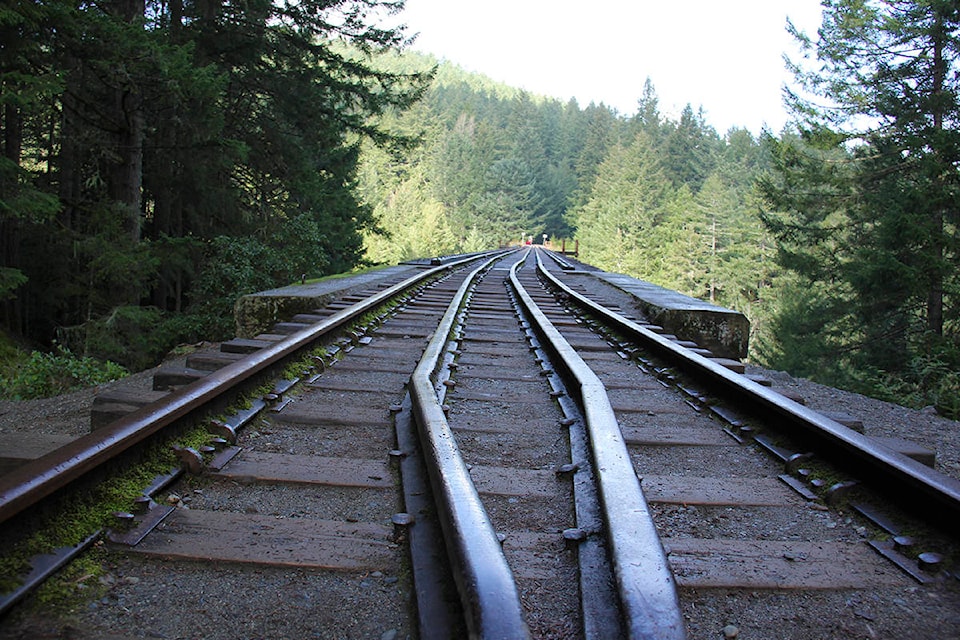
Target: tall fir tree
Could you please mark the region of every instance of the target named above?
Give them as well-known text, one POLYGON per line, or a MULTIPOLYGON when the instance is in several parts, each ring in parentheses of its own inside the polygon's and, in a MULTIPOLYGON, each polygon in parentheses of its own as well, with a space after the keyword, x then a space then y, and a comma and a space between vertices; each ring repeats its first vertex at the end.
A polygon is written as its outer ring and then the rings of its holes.
POLYGON ((656 234, 667 213, 666 206, 674 191, 663 168, 658 150, 649 136, 640 131, 629 146, 615 145, 598 168, 588 201, 573 211, 573 215, 582 251, 589 256, 593 264, 609 270, 649 278, 659 269, 662 250, 656 234))
POLYGON ((960 214, 960 17, 960 6, 951 0, 825 0, 822 26, 816 39, 790 28, 815 64, 796 64, 792 67, 799 85, 786 98, 796 117, 799 136, 767 137, 775 170, 760 184, 771 209, 763 219, 778 239, 780 262, 833 299, 820 305, 832 314, 819 317, 823 327, 810 326, 825 340, 824 349, 849 354, 840 360, 870 371, 905 372, 915 358, 934 348, 957 354, 959 284, 957 266, 960 214))

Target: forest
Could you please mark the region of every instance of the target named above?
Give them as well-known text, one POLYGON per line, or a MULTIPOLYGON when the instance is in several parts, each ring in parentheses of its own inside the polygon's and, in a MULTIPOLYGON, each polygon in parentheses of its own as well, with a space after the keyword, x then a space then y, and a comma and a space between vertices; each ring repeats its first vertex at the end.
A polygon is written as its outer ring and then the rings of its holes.
POLYGON ((581 259, 744 312, 752 322, 752 362, 953 417, 960 412, 957 233, 960 192, 960 9, 944 0, 826 0, 819 34, 793 32, 807 56, 790 64, 796 80, 786 95, 795 121, 781 132, 715 131, 699 107, 664 113, 651 80, 639 87, 636 113, 532 95, 411 50, 403 30, 376 27, 379 12, 401 12, 402 2, 363 0, 226 3, 221 0, 89 3, 6 1, 0 11, 0 124, 0 299, 4 344, 1 394, 25 398, 28 364, 61 371, 98 370, 107 360, 132 370, 152 365, 175 345, 230 336, 233 302, 243 294, 292 282, 419 257, 489 248, 519 242, 578 243, 581 259))

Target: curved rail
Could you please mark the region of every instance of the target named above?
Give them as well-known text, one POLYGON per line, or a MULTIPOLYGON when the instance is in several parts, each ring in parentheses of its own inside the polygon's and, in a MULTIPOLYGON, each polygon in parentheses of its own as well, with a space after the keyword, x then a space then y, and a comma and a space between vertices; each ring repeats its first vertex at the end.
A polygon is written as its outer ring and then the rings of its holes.
POLYGON ((671 359, 687 372, 707 383, 722 387, 726 393, 759 409, 781 424, 796 430, 798 434, 828 445, 845 457, 845 462, 855 461, 861 471, 899 497, 904 506, 914 509, 923 508, 943 514, 943 522, 951 522, 954 533, 960 529, 960 482, 900 453, 873 442, 867 437, 831 419, 749 379, 642 326, 598 304, 569 287, 541 264, 538 269, 552 284, 618 330, 629 335, 652 350, 671 359))
MULTIPOLYGON (((603 516, 622 609, 629 637, 664 640, 685 638, 685 630, 674 579, 638 479, 634 470, 615 415, 602 382, 538 307, 519 281, 515 264, 510 273, 510 281, 519 300, 531 318, 546 347, 566 369, 567 378, 575 381, 586 420, 586 427, 591 446, 603 516)), ((542 262, 537 254, 538 267, 542 268, 542 262)))
POLYGON ((440 364, 450 334, 465 298, 475 279, 496 259, 486 262, 469 275, 456 294, 411 378, 410 392, 421 438, 421 444, 436 503, 442 514, 441 520, 450 559, 456 569, 454 573, 471 637, 490 639, 521 639, 529 636, 515 582, 495 532, 460 453, 435 390, 432 377, 440 364))
POLYGON ((0 477, 0 523, 4 522, 178 420, 210 403, 218 396, 237 387, 245 381, 310 345, 321 337, 439 273, 450 270, 478 259, 473 257, 429 269, 337 313, 317 324, 294 334, 237 362, 211 373, 164 398, 16 469, 0 477))

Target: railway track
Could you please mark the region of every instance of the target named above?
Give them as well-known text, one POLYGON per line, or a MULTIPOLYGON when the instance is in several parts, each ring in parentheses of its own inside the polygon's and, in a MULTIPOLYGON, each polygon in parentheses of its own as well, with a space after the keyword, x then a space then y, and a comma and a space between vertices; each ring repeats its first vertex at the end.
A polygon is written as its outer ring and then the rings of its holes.
MULTIPOLYGON (((372 637, 704 638, 955 637, 960 609, 953 569, 958 484, 885 449, 876 449, 845 427, 803 408, 736 372, 737 364, 666 336, 637 317, 627 295, 586 281, 560 257, 525 251, 430 271, 429 284, 388 283, 373 297, 357 296, 280 324, 289 337, 273 334, 244 342, 261 371, 276 369, 282 353, 304 353, 318 336, 351 327, 352 335, 310 355, 297 387, 284 382, 262 401, 209 423, 219 437, 211 451, 180 450, 180 459, 192 472, 140 502, 141 511, 95 544, 103 594, 65 619, 38 617, 44 607, 30 603, 4 616, 0 637, 58 637, 69 623, 72 637, 339 638, 372 637), (403 291, 405 301, 364 330, 350 325, 356 314, 369 314, 403 291), (908 532, 924 546, 909 546, 908 532)), ((64 491, 108 457, 93 433, 80 447, 92 454, 69 455, 51 465, 72 475, 34 474, 42 460, 0 480, 0 512, 7 532, 20 515, 42 509, 44 496, 64 491)), ((199 410, 192 405, 232 387, 232 377, 253 378, 249 360, 230 356, 222 368, 174 394, 164 425, 199 410)), ((149 407, 102 430, 112 443, 159 412, 149 407)))

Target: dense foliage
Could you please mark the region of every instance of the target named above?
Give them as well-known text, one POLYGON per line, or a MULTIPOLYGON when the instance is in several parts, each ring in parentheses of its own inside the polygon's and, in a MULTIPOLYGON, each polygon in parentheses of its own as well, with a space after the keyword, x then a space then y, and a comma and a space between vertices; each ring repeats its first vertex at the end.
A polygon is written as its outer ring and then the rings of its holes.
POLYGON ((214 338, 230 329, 232 302, 237 295, 291 281, 303 274, 316 276, 348 270, 362 260, 362 230, 372 224, 370 210, 358 202, 354 187, 361 140, 371 139, 383 145, 406 141, 379 128, 374 117, 388 109, 405 107, 418 97, 424 78, 381 70, 370 64, 370 55, 403 45, 402 30, 377 28, 374 17, 403 7, 392 0, 305 0, 293 4, 258 0, 239 4, 222 0, 111 0, 101 3, 54 0, 9 0, 0 5, 0 145, 0 320, 5 329, 37 345, 49 345, 56 338, 78 353, 114 358, 136 367, 178 339, 214 338), (160 345, 144 344, 144 332, 154 332, 160 345))
MULTIPOLYGON (((360 184, 363 200, 374 207, 378 227, 367 235, 367 256, 375 261, 390 262, 427 255, 479 250, 534 237, 568 237, 572 234, 564 216, 571 198, 597 168, 595 159, 585 157, 584 146, 592 140, 591 121, 596 116, 607 118, 611 127, 615 118, 609 110, 592 106, 583 112, 574 102, 567 104, 540 98, 493 82, 445 63, 438 67, 433 85, 418 104, 397 117, 396 129, 420 136, 421 144, 414 152, 397 157, 386 150, 364 147, 360 184)), ((412 72, 436 66, 436 60, 425 56, 409 55, 393 62, 412 72)))
MULTIPOLYGON (((764 327, 763 306, 776 274, 772 236, 762 227, 754 181, 768 163, 765 150, 749 131, 735 128, 722 137, 689 105, 674 119, 661 114, 655 89, 649 81, 642 88, 637 113, 627 117, 603 105, 581 105, 529 95, 443 63, 423 100, 396 118, 399 130, 422 133, 422 144, 414 152, 397 156, 375 149, 364 149, 360 175, 361 194, 373 207, 378 227, 366 235, 368 257, 374 261, 392 262, 415 257, 481 249, 501 244, 547 240, 558 248, 565 238, 572 248, 576 240, 585 259, 596 266, 641 277, 667 287, 742 310, 753 318, 755 327, 764 327)), ((437 64, 433 59, 408 54, 393 64, 408 64, 410 71, 437 64)))
POLYGON ((918 403, 931 403, 956 416, 960 394, 960 346, 958 261, 960 210, 960 8, 955 1, 831 0, 824 3, 824 22, 816 40, 795 32, 816 64, 797 64, 798 87, 790 102, 799 124, 795 135, 767 139, 775 170, 760 183, 770 207, 763 220, 778 240, 780 262, 794 274, 775 330, 781 342, 774 356, 792 370, 897 398, 908 397, 918 403))
POLYGON ((32 352, 25 362, 11 371, 9 377, 0 373, 0 385, 7 397, 18 400, 46 397, 60 394, 75 387, 92 385, 115 380, 126 375, 127 371, 119 365, 110 361, 105 362, 91 357, 78 357, 62 347, 54 353, 36 351, 32 352))

